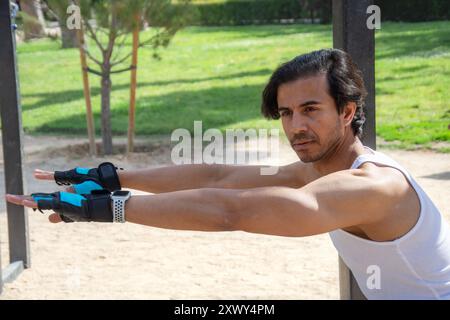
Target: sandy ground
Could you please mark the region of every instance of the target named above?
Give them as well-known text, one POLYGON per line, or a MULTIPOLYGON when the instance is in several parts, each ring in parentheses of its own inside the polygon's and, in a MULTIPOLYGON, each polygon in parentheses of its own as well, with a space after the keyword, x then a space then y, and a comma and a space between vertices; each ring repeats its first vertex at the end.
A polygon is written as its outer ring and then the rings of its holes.
MULTIPOLYGON (((204 233, 171 231, 130 224, 119 225, 101 224, 50 224, 45 215, 29 210, 29 226, 32 266, 21 274, 14 282, 6 284, 1 299, 339 299, 337 254, 327 234, 303 238, 289 238, 248 234, 243 232, 204 233)), ((57 146, 72 142, 79 145, 79 141, 62 138, 40 138, 26 136, 25 141, 25 157, 24 170, 28 192, 59 190, 53 183, 36 181, 31 175, 34 168, 61 170, 81 166, 93 166, 106 159, 81 156, 87 147, 76 147, 58 150, 57 146)), ((448 221, 450 220, 450 155, 421 151, 397 151, 380 149, 401 163, 409 170, 435 202, 448 221)), ((146 153, 137 153, 128 158, 117 155, 107 158, 126 168, 139 168, 170 164, 170 150, 165 144, 153 141, 143 141, 150 151, 146 153)), ((0 231, 2 267, 8 263, 5 205, 3 195, 0 199, 0 231)), ((282 144, 279 164, 295 161, 297 155, 287 146, 282 144)), ((0 194, 4 194, 4 166, 0 166, 0 194)))

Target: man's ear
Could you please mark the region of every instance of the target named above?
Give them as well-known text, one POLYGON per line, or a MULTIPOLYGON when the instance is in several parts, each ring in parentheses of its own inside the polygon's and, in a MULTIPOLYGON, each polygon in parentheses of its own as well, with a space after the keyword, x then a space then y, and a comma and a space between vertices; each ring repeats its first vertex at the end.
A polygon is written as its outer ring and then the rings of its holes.
POLYGON ((345 126, 350 125, 351 125, 351 123, 355 114, 356 110, 357 107, 355 102, 348 102, 344 107, 342 114, 345 126))

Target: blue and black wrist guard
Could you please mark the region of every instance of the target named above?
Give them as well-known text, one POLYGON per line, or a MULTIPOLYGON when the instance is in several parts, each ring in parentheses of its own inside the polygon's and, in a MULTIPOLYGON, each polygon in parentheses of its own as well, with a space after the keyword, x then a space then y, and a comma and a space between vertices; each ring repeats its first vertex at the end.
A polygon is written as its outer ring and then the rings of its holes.
POLYGON ((58 185, 69 185, 73 184, 79 186, 74 186, 76 192, 80 194, 85 194, 89 193, 93 190, 98 190, 105 189, 111 192, 121 190, 121 185, 117 173, 118 168, 109 162, 104 162, 99 165, 98 168, 93 168, 91 169, 78 167, 74 169, 65 171, 55 171, 54 178, 58 185))
POLYGON ((31 194, 33 200, 37 203, 39 211, 46 210, 52 210, 59 214, 61 218, 64 222, 113 222, 113 217, 111 203, 111 195, 109 191, 105 190, 96 190, 89 194, 78 194, 66 192, 42 193, 37 193, 31 194))

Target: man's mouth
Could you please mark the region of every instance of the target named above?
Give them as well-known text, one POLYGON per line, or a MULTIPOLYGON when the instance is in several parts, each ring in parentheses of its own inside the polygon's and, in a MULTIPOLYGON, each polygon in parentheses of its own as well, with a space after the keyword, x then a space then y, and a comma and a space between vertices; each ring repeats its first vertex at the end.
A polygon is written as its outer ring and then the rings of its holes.
POLYGON ((310 146, 314 141, 312 140, 308 140, 306 141, 297 141, 292 144, 292 146, 296 151, 303 150, 310 146))

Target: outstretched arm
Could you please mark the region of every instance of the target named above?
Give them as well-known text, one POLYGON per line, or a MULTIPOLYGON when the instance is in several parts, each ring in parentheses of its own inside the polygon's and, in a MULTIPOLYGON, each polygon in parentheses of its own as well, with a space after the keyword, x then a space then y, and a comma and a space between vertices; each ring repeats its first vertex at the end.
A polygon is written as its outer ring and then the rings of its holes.
MULTIPOLYGON (((162 228, 181 230, 214 231, 232 231, 239 230, 254 233, 284 236, 305 236, 322 233, 341 228, 374 222, 382 218, 386 211, 383 207, 392 205, 396 198, 386 188, 385 182, 366 175, 361 169, 339 172, 323 177, 300 189, 284 187, 268 187, 252 189, 219 189, 211 188, 181 191, 145 196, 134 196, 126 203, 126 220, 133 223, 162 228)), ((27 199, 19 203, 19 200, 10 198, 9 201, 29 206, 37 204, 27 199)))
MULTIPOLYGON (((304 185, 304 164, 297 162, 289 165, 278 167, 275 174, 271 175, 262 175, 261 170, 263 166, 254 165, 238 166, 239 165, 203 164, 177 165, 146 169, 134 170, 121 170, 117 171, 121 186, 125 188, 129 188, 154 193, 160 193, 191 189, 206 188, 244 189, 271 186, 282 186, 298 188, 304 185)), ((49 171, 35 170, 34 175, 37 179, 48 180, 54 180, 54 173, 49 171)))
POLYGON ((125 187, 141 190, 153 193, 171 192, 172 191, 203 188, 216 188, 239 189, 255 188, 269 186, 279 186, 294 187, 298 188, 304 185, 303 178, 303 165, 300 161, 289 165, 278 167, 275 174, 271 175, 262 175, 261 170, 264 166, 254 165, 195 164, 166 166, 166 167, 126 171, 120 171, 119 176, 121 181, 125 187))
POLYGON ((210 189, 188 190, 148 196, 133 197, 127 206, 127 220, 139 224, 170 229, 208 231, 243 231, 254 233, 283 236, 306 236, 328 232, 336 229, 373 223, 378 221, 384 217, 388 208, 394 205, 400 194, 391 191, 386 185, 396 188, 394 184, 372 176, 360 169, 337 172, 321 178, 302 188, 276 187, 267 187, 251 189, 210 189))

